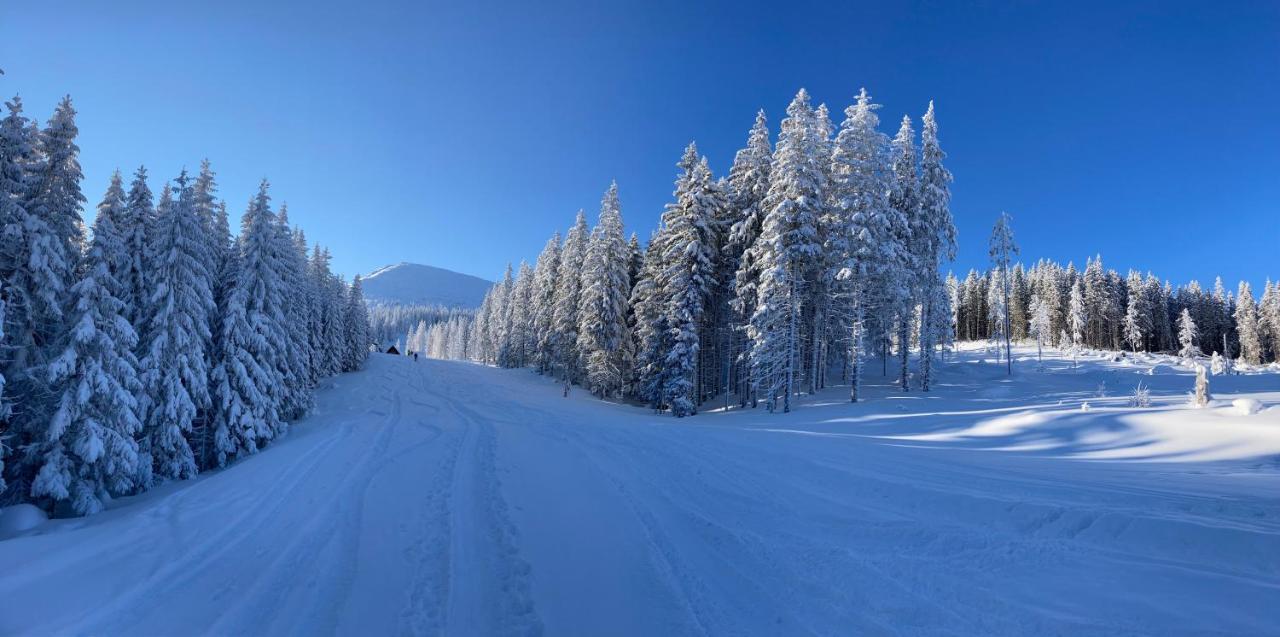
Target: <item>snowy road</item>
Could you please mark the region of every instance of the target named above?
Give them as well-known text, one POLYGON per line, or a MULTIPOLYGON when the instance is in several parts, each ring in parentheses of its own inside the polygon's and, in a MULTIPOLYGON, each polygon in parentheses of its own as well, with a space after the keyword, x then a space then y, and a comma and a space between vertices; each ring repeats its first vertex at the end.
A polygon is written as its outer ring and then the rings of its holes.
POLYGON ((37 534, 0 542, 0 634, 447 634, 451 635, 932 634, 1277 634, 1280 630, 1280 469, 1273 457, 1232 461, 1098 461, 1083 455, 1115 444, 1120 417, 1076 423, 1068 413, 1043 423, 997 393, 955 382, 929 397, 884 394, 879 402, 810 404, 791 414, 715 413, 679 420, 576 396, 566 401, 546 380, 524 371, 376 356, 364 372, 340 377, 318 396, 317 411, 283 442, 232 468, 187 484, 169 485, 88 520, 53 521, 37 534), (986 427, 981 436, 947 435, 978 423, 986 427))

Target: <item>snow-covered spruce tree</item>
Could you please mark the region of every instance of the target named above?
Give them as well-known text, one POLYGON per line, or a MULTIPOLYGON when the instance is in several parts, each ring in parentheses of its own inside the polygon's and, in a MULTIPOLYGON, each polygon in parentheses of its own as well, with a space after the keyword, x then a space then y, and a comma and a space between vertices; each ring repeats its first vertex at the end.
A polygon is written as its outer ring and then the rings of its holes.
MULTIPOLYGON (((50 255, 49 263, 61 278, 64 291, 75 281, 75 268, 79 261, 84 242, 84 228, 80 213, 85 200, 80 186, 83 176, 78 159, 79 149, 75 142, 79 132, 75 122, 76 113, 69 97, 64 97, 39 137, 39 152, 41 159, 32 174, 33 181, 28 206, 32 213, 44 219, 57 237, 56 248, 59 254, 55 257, 50 255)), ((51 327, 53 333, 59 333, 58 327, 51 327)))
POLYGON ((761 388, 770 409, 789 411, 797 371, 802 303, 806 293, 804 275, 809 262, 822 250, 816 235, 821 203, 823 173, 818 155, 819 145, 812 122, 813 114, 807 91, 802 88, 787 108, 787 118, 783 120, 770 174, 770 186, 763 204, 765 216, 756 254, 760 277, 757 287, 757 298, 748 333, 752 341, 751 361, 754 381, 761 388))
POLYGON ((9 113, 0 124, 0 286, 4 291, 7 308, 5 329, 9 342, 1 358, 0 373, 6 377, 10 395, 23 397, 21 408, 13 411, 7 426, 5 445, 16 451, 5 465, 11 497, 23 498, 42 459, 34 453, 55 407, 44 366, 60 351, 60 340, 66 329, 64 310, 67 306, 83 238, 79 211, 84 200, 79 184, 81 176, 75 139, 77 133, 69 100, 63 99, 43 132, 22 114, 21 100, 16 98, 6 103, 9 113))
POLYGON ((1000 290, 1003 308, 1001 317, 1006 354, 1007 371, 1010 376, 1012 372, 1011 351, 1012 326, 1010 311, 1011 301, 1009 267, 1012 256, 1018 254, 1018 248, 1015 242, 1011 225, 1011 216, 1006 212, 1002 212, 998 218, 991 235, 989 252, 994 269, 1002 274, 1000 290))
POLYGON ((223 274, 227 295, 219 304, 220 315, 216 323, 218 332, 214 341, 214 365, 210 372, 212 405, 209 431, 200 440, 197 449, 201 465, 207 467, 222 466, 235 457, 253 453, 271 437, 271 427, 268 423, 268 402, 260 393, 260 388, 278 377, 266 362, 259 362, 254 356, 249 341, 253 332, 246 307, 247 289, 239 283, 242 277, 239 245, 225 257, 223 274))
POLYGON ((533 309, 531 343, 533 350, 533 360, 540 374, 549 374, 553 368, 555 360, 554 343, 552 332, 557 276, 561 254, 561 236, 557 231, 547 242, 538 257, 534 269, 534 281, 531 299, 533 309))
POLYGON ((1039 289, 1033 293, 1030 312, 1031 316, 1028 331, 1037 341, 1038 354, 1037 362, 1042 364, 1043 347, 1045 342, 1053 337, 1050 304, 1039 289))
POLYGON ((511 264, 508 262, 502 279, 493 286, 493 301, 488 328, 490 332, 488 339, 491 344, 490 362, 494 364, 501 364, 500 356, 504 346, 509 327, 507 321, 507 307, 514 285, 514 276, 511 264))
POLYGON ((580 305, 581 285, 581 273, 588 245, 589 235, 584 211, 579 210, 573 226, 567 233, 558 270, 552 326, 556 356, 566 391, 579 378, 578 321, 578 309, 580 305))
POLYGON ((339 278, 332 273, 329 265, 331 258, 329 251, 317 245, 313 249, 309 270, 315 297, 314 320, 315 324, 311 329, 316 378, 324 378, 341 372, 342 354, 344 350, 344 335, 343 312, 345 305, 346 287, 339 278))
POLYGON ((940 147, 934 105, 931 99, 926 113, 922 119, 920 172, 918 204, 920 225, 912 229, 912 239, 917 247, 918 264, 922 269, 922 314, 920 338, 921 360, 921 391, 929 391, 933 351, 938 337, 930 331, 935 322, 931 317, 934 311, 932 299, 936 298, 935 288, 941 285, 939 270, 943 261, 954 260, 956 247, 956 232, 949 206, 950 202, 949 185, 953 178, 951 174, 942 164, 946 156, 940 147))
POLYGON ((210 340, 208 321, 214 307, 209 273, 203 269, 208 259, 200 252, 208 247, 200 241, 199 222, 192 209, 174 202, 172 189, 166 183, 157 206, 154 233, 149 239, 148 278, 151 292, 144 331, 148 339, 143 348, 140 378, 144 387, 144 422, 140 445, 138 486, 145 488, 158 479, 192 478, 197 472, 195 457, 186 436, 191 435, 198 410, 209 405, 206 343, 210 340))
POLYGON ((1112 332, 1120 325, 1121 317, 1117 296, 1112 290, 1102 264, 1100 254, 1088 261, 1083 278, 1083 289, 1087 320, 1085 334, 1085 341, 1090 348, 1114 348, 1117 344, 1112 338, 1112 332))
POLYGON ((711 233, 710 224, 720 202, 713 192, 714 184, 711 173, 705 161, 699 159, 695 143, 687 147, 679 165, 682 171, 676 182, 673 203, 668 203, 662 217, 662 224, 667 234, 662 261, 664 269, 662 276, 667 329, 671 330, 671 348, 666 354, 664 363, 663 400, 677 417, 695 414, 702 397, 699 390, 699 350, 702 345, 699 332, 711 291, 715 254, 715 246, 711 233))
POLYGON ((626 307, 631 293, 629 269, 631 255, 624 233, 616 182, 609 187, 602 200, 598 223, 592 234, 585 261, 588 266, 583 270, 579 317, 579 343, 586 366, 588 387, 600 397, 612 397, 621 389, 624 382, 628 335, 626 320, 626 307))
POLYGON ((1126 281, 1127 299, 1125 314, 1123 325, 1124 338, 1129 343, 1134 353, 1140 348, 1145 350, 1147 337, 1152 332, 1152 322, 1150 300, 1147 296, 1144 282, 1140 274, 1136 271, 1131 271, 1126 281))
MULTIPOLYGON (((95 221, 94 237, 99 233, 98 226, 109 227, 114 235, 114 240, 120 249, 113 249, 104 254, 107 270, 115 281, 112 292, 122 304, 124 300, 119 297, 124 287, 120 282, 121 275, 129 273, 132 257, 127 252, 127 247, 124 242, 125 234, 122 229, 124 223, 128 221, 128 208, 122 178, 118 170, 112 174, 107 191, 98 206, 95 221)), ((82 269, 87 266, 87 261, 81 260, 82 269)))
POLYGON ((987 288, 988 298, 987 309, 988 307, 989 341, 990 345, 994 347, 996 354, 996 363, 1000 361, 1006 334, 1006 318, 1008 313, 1004 291, 1006 284, 1005 272, 994 268, 988 275, 989 284, 987 288))
POLYGON ((1239 285, 1234 316, 1240 347, 1240 360, 1247 364, 1256 365, 1262 363, 1262 342, 1259 330, 1258 312, 1249 283, 1242 281, 1239 285))
POLYGON ((748 344, 745 326, 755 309, 760 272, 755 245, 761 233, 765 214, 762 204, 769 187, 772 153, 765 114, 762 110, 757 113, 755 122, 749 133, 747 146, 737 152, 728 179, 729 202, 737 219, 729 230, 729 239, 722 257, 735 268, 732 305, 739 328, 735 329, 733 355, 737 379, 736 388, 740 405, 755 404, 751 368, 747 361, 748 344))
POLYGON ((639 283, 644 265, 644 251, 640 246, 637 234, 632 232, 628 244, 629 259, 628 264, 628 286, 631 292, 625 305, 626 337, 623 346, 623 354, 625 358, 622 393, 625 396, 634 396, 636 392, 638 373, 638 358, 637 317, 633 300, 635 288, 639 283))
POLYGON ((1182 357, 1187 359, 1199 356, 1201 352, 1199 347, 1196 346, 1196 340, 1198 335, 1198 331, 1195 323, 1188 309, 1184 308, 1182 311, 1178 320, 1178 340, 1180 347, 1178 354, 1182 357))
POLYGON ((99 512, 112 496, 130 493, 137 477, 138 445, 134 437, 141 428, 136 397, 142 389, 136 374, 136 335, 124 315, 124 306, 117 296, 121 287, 111 271, 127 261, 123 239, 114 219, 125 207, 124 192, 117 172, 98 210, 92 245, 84 260, 81 279, 70 289, 74 301, 67 311, 69 329, 60 338, 61 351, 46 368, 54 395, 54 412, 37 443, 40 465, 29 495, 50 503, 66 501, 75 513, 85 515, 99 512))
POLYGON ((205 234, 205 239, 209 244, 207 268, 212 272, 217 272, 231 247, 231 239, 225 217, 220 217, 220 204, 216 198, 216 179, 208 158, 201 161, 199 172, 194 182, 192 192, 192 206, 205 234))
MULTIPOLYGON (((952 272, 948 272, 945 285, 947 303, 950 313, 947 321, 948 325, 947 342, 943 344, 942 353, 944 362, 948 352, 954 349, 955 342, 958 338, 960 303, 960 282, 952 272)), ((1028 307, 1030 306, 1030 297, 1028 297, 1028 307)))
POLYGON ((355 275, 349 289, 345 307, 346 351, 344 371, 356 371, 362 369, 368 356, 371 340, 369 332, 369 325, 366 305, 364 301, 362 289, 362 281, 360 275, 355 275))
POLYGON ((1258 311, 1259 335, 1262 343, 1263 355, 1263 360, 1273 362, 1280 359, 1280 298, 1275 284, 1268 279, 1264 284, 1263 293, 1258 305, 1258 311))
POLYGON ((1069 300, 1067 321, 1070 338, 1069 342, 1073 359, 1073 369, 1077 364, 1079 351, 1088 320, 1085 307, 1083 288, 1078 279, 1071 287, 1069 300))
MULTIPOLYGON (((899 360, 899 386, 904 391, 910 390, 908 361, 911 325, 914 312, 914 297, 920 286, 925 239, 917 239, 916 234, 923 231, 926 226, 921 215, 919 179, 917 172, 914 144, 914 131, 909 117, 904 116, 897 134, 892 143, 892 179, 889 197, 891 206, 906 223, 895 229, 898 234, 896 242, 906 247, 898 271, 902 281, 900 297, 896 299, 892 308, 895 321, 899 360)), ((883 313, 887 322, 889 312, 883 313)))
POLYGON ((1030 283, 1023 265, 1021 261, 1012 268, 1009 284, 1010 294, 1009 302, 1010 335, 1013 340, 1024 340, 1029 336, 1027 329, 1030 318, 1030 301, 1031 294, 1030 283))
POLYGON ((1227 291, 1220 276, 1215 278, 1214 292, 1205 312, 1212 329, 1202 332, 1201 344, 1207 344, 1206 353, 1214 351, 1228 341, 1228 337, 1236 338, 1238 346, 1238 335, 1235 331, 1235 324, 1234 315, 1235 301, 1227 291))
POLYGON ((838 274, 843 270, 848 251, 847 220, 835 210, 831 194, 831 162, 834 128, 826 104, 819 104, 811 123, 816 146, 816 163, 819 169, 818 193, 819 205, 816 239, 821 248, 816 258, 812 259, 805 274, 807 297, 802 303, 801 362, 799 369, 806 393, 813 394, 823 386, 825 377, 823 373, 832 335, 842 338, 847 334, 842 321, 831 321, 834 306, 847 299, 842 294, 833 299, 833 292, 838 274))
MULTIPOLYGON (((5 379, 0 369, 0 432, 8 431, 7 423, 12 411, 12 407, 7 393, 5 389, 5 379)), ((2 284, 0 284, 0 352, 8 346, 4 330, 5 320, 5 304, 2 284)), ((4 460, 7 454, 5 446, 0 443, 0 495, 5 492, 7 485, 4 478, 4 460)))
POLYGON ((522 259, 506 305, 505 322, 506 326, 504 342, 499 354, 499 364, 506 367, 522 367, 527 364, 529 348, 528 344, 531 336, 530 321, 532 315, 530 304, 532 293, 533 269, 522 259))
POLYGON ((849 313, 844 322, 851 333, 846 344, 849 370, 851 402, 858 402, 867 315, 893 306, 904 296, 901 268, 906 248, 899 240, 905 235, 906 221, 888 199, 892 177, 884 150, 889 140, 878 130, 879 120, 875 113, 879 105, 874 104, 866 90, 862 89, 855 104, 845 109, 845 117, 834 143, 831 161, 833 207, 846 223, 847 259, 835 292, 848 297, 842 307, 849 313))
POLYGON ((0 246, 0 279, 3 285, 3 299, 8 307, 4 329, 8 336, 0 361, 4 361, 0 373, 6 374, 11 383, 18 380, 32 363, 31 355, 35 338, 35 323, 40 313, 61 312, 56 293, 59 280, 55 271, 43 266, 43 253, 51 252, 56 240, 51 228, 44 221, 26 208, 26 201, 31 182, 30 167, 34 151, 20 97, 5 103, 9 113, 0 123, 0 246), (33 254, 42 256, 33 260, 33 254))
POLYGON ((1173 320, 1170 314, 1170 299, 1167 286, 1161 284, 1160 280, 1152 274, 1148 274, 1144 286, 1147 297, 1151 299, 1153 328, 1153 348, 1157 351, 1172 351, 1174 342, 1173 331, 1173 320))
POLYGON ((479 308, 476 313, 475 325, 471 331, 471 344, 469 348, 471 352, 471 359, 478 362, 487 364, 493 362, 493 341, 492 343, 494 309, 496 293, 498 286, 494 285, 488 289, 479 308))
POLYGON ((667 327, 664 299, 663 268, 662 260, 665 253, 666 235, 661 226, 651 237, 644 254, 644 260, 640 275, 632 291, 631 302, 635 323, 633 334, 636 352, 635 391, 637 397, 647 402, 655 411, 664 408, 663 398, 665 394, 663 386, 665 357, 670 348, 671 332, 667 327))
POLYGON ((147 183, 147 170, 140 166, 135 173, 126 197, 126 208, 117 223, 117 229, 121 234, 128 262, 124 269, 115 273, 120 287, 119 298, 125 307, 125 315, 137 333, 141 344, 148 340, 144 332, 146 328, 148 300, 151 292, 149 281, 149 264, 145 261, 149 252, 148 244, 155 218, 153 195, 147 183))
MULTIPOLYGON (((273 227, 272 248, 279 267, 280 284, 285 292, 281 301, 284 318, 283 327, 286 334, 286 346, 277 364, 283 384, 279 414, 280 418, 287 421, 302 417, 311 408, 311 392, 314 386, 311 367, 312 362, 307 350, 310 340, 307 332, 312 295, 306 274, 305 239, 300 250, 289 224, 287 206, 282 204, 273 227)), ((351 367, 356 359, 348 359, 343 369, 357 369, 351 367)), ((366 351, 358 356, 361 365, 367 352, 367 346, 366 351)), ((364 325, 367 333, 367 315, 364 325)), ((221 258, 226 261, 225 253, 221 258)))
POLYGON ((1143 343, 1145 336, 1141 322, 1140 305, 1140 297, 1131 297, 1127 306, 1123 326, 1125 339, 1130 345, 1132 350, 1135 354, 1143 343))

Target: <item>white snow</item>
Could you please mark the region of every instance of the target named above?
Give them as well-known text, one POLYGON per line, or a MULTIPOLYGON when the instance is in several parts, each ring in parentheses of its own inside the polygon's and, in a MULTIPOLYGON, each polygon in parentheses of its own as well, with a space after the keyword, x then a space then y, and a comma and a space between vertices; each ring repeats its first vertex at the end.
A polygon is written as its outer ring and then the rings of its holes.
POLYGON ((1250 398, 1240 398, 1232 401, 1233 406, 1239 414, 1247 416, 1255 414, 1261 411, 1261 404, 1258 400, 1250 398))
POLYGON ((403 262, 378 269, 363 278, 363 294, 368 301, 379 303, 438 305, 447 307, 478 308, 492 282, 473 276, 431 266, 403 262))
POLYGON ((453 634, 646 635, 727 634, 1183 635, 1272 633, 1280 621, 1280 377, 1270 372, 1211 378, 1215 407, 1194 410, 1185 404, 1195 373, 1162 357, 1139 356, 1139 364, 1082 356, 1077 370, 1056 350, 1038 373, 1032 348, 1014 348, 1014 376, 973 350, 935 368, 934 392, 899 394, 870 359, 860 404, 850 405, 844 386, 798 401, 792 414, 713 410, 684 420, 599 401, 577 389, 565 400, 555 382, 525 370, 501 370, 467 363, 372 356, 367 370, 325 381, 314 415, 294 427, 289 437, 228 469, 113 502, 107 512, 88 518, 52 521, 0 544, 0 634, 453 634), (1151 388, 1151 408, 1127 407, 1138 379, 1151 388), (1238 397, 1268 408, 1249 417, 1223 406, 1238 397), (1104 381, 1115 396, 1095 396, 1104 381))
POLYGON ((46 522, 47 517, 43 510, 31 504, 24 503, 0 508, 0 540, 15 536, 35 528, 46 522))

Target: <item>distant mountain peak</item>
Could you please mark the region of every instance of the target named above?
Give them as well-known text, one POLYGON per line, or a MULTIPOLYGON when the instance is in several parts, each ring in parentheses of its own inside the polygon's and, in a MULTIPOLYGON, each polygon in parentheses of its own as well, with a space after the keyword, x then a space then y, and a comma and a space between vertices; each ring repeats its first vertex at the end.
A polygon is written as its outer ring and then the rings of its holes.
POLYGON ((455 307, 475 308, 480 305, 492 282, 477 277, 427 265, 405 262, 401 262, 376 269, 363 278, 363 291, 365 298, 371 302, 409 304, 431 304, 455 307))

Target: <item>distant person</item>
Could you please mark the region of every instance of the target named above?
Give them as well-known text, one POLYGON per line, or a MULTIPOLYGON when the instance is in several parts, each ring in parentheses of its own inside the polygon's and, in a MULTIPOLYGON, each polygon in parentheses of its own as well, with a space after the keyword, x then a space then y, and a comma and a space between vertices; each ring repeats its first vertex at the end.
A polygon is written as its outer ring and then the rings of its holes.
POLYGON ((416 352, 415 351, 413 355, 414 357, 414 361, 417 362, 418 360, 418 353, 416 352))

